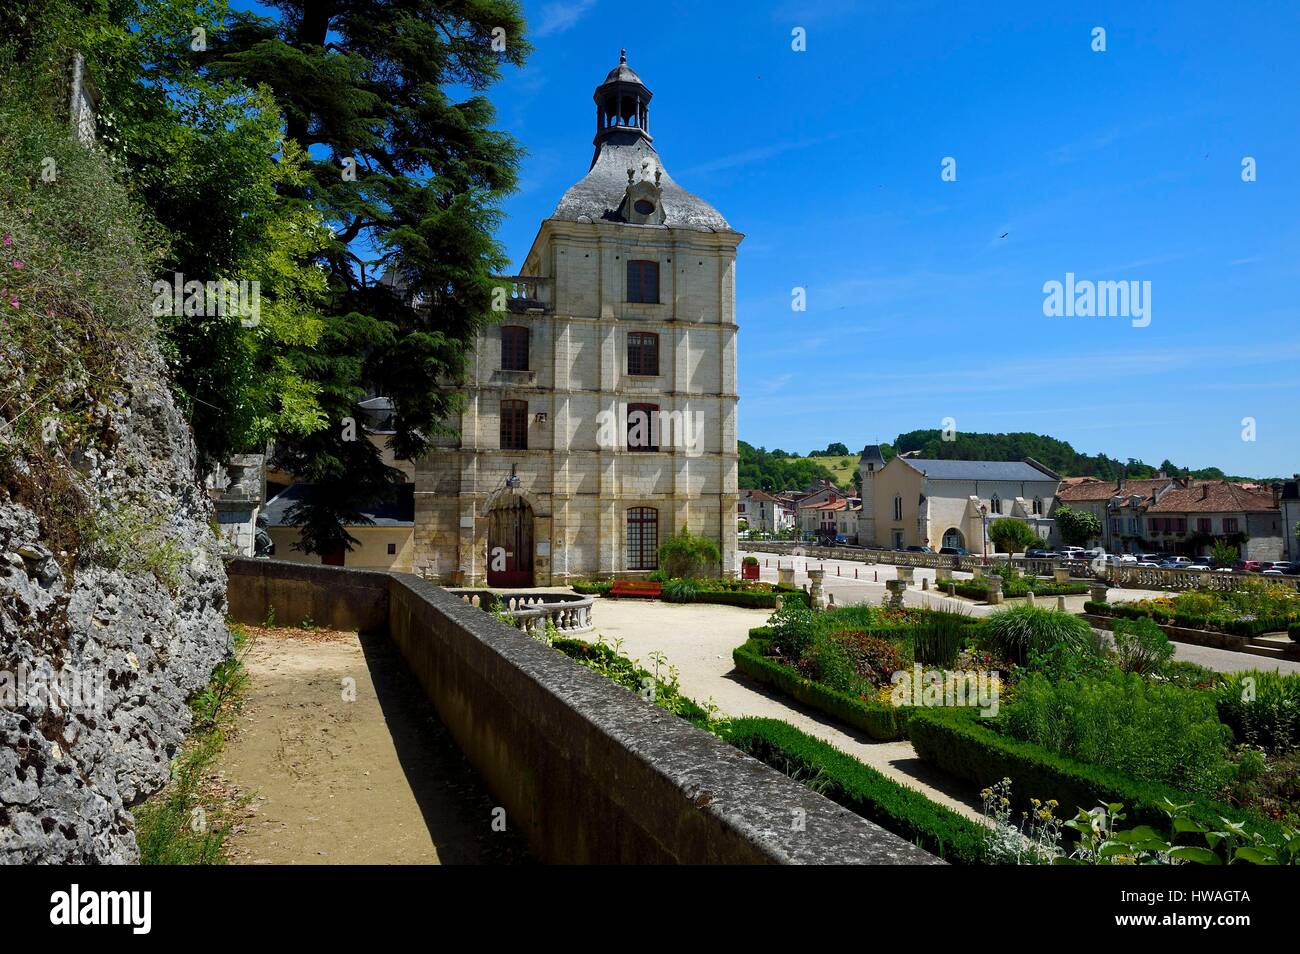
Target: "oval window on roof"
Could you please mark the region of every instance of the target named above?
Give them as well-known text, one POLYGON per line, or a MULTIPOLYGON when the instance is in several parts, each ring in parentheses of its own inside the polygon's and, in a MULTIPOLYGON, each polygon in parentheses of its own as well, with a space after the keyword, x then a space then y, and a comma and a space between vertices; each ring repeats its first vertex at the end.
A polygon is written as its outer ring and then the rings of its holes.
POLYGON ((635 211, 641 215, 652 215, 655 211, 655 207, 654 203, 645 199, 637 199, 634 204, 635 211))

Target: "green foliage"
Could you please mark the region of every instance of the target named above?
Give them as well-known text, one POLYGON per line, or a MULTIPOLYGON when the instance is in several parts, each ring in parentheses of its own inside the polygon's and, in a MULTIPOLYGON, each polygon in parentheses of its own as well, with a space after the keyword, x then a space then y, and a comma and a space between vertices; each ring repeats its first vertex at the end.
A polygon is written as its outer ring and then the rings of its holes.
POLYGON ((1102 526, 1100 518, 1090 510, 1079 510, 1063 504, 1056 509, 1055 514, 1056 525, 1066 545, 1084 546, 1100 537, 1102 533, 1102 526))
POLYGON ((701 575, 721 562, 721 553, 717 542, 707 537, 692 535, 687 527, 683 527, 681 531, 670 538, 660 545, 658 552, 660 566, 670 579, 675 577, 686 579, 701 575))
POLYGON ((905 667, 897 646, 888 641, 863 632, 841 631, 819 635, 798 659, 797 668, 803 675, 839 691, 862 696, 867 695, 880 686, 888 684, 891 676, 905 667))
POLYGON ((1214 567, 1230 567, 1239 557, 1239 548, 1225 541, 1216 541, 1212 548, 1212 562, 1214 567))
POLYGON ((808 458, 823 457, 829 457, 848 456, 850 452, 846 445, 841 442, 835 442, 828 445, 826 449, 819 451, 815 450, 808 453, 808 458))
POLYGON ((1002 723, 1009 736, 1039 745, 1059 755, 1122 772, 1140 780, 1163 783, 1203 795, 1212 794, 1225 779, 1228 732, 1219 720, 1211 694, 1148 681, 1134 673, 1116 673, 1101 677, 1055 682, 1038 673, 1027 674, 1018 684, 1012 700, 1003 706, 1002 723))
POLYGON ((247 674, 242 661, 248 645, 246 632, 239 626, 231 626, 234 654, 216 666, 207 687, 191 700, 191 731, 179 755, 173 762, 169 784, 133 809, 142 865, 224 864, 222 849, 234 821, 229 806, 214 797, 203 784, 223 748, 247 690, 247 674))
POLYGON ((694 601, 697 593, 697 588, 691 579, 673 578, 663 583, 661 594, 663 600, 676 603, 688 603, 694 601))
POLYGON ((1274 671, 1250 671, 1224 675, 1214 694, 1219 719, 1231 729, 1237 741, 1277 754, 1286 753, 1300 746, 1300 674, 1282 675, 1274 671))
POLYGON ((1213 826, 1223 818, 1247 823, 1249 830, 1276 836, 1276 827, 1264 819, 1207 798, 1195 796, 1166 785, 1139 780, 1114 769, 1086 763, 1050 751, 1041 746, 1003 735, 993 730, 968 709, 928 707, 909 710, 908 735, 920 758, 939 769, 983 789, 1007 777, 1022 795, 1018 806, 1030 810, 1029 793, 1042 800, 1055 799, 1067 812, 1101 803, 1121 803, 1129 807, 1130 820, 1138 824, 1162 825, 1166 816, 1162 806, 1168 802, 1190 805, 1185 814, 1200 823, 1213 826))
POLYGON ((979 864, 983 859, 983 833, 980 825, 938 804, 822 741, 784 722, 772 719, 744 718, 730 721, 723 729, 723 738, 747 754, 797 780, 840 805, 954 864, 979 864))
POLYGON ((660 653, 652 657, 653 672, 645 668, 622 652, 619 643, 607 644, 601 636, 595 644, 552 634, 547 641, 552 648, 669 712, 673 713, 710 732, 715 731, 719 724, 717 709, 711 704, 705 707, 681 693, 678 673, 660 653))
POLYGON ((807 459, 792 459, 781 451, 768 452, 763 448, 756 449, 743 441, 738 441, 738 474, 740 487, 760 489, 774 493, 785 490, 803 490, 817 480, 834 481, 833 474, 823 465, 807 459))
POLYGON ((1144 675, 1163 670, 1174 656, 1174 647, 1160 627, 1150 619, 1118 620, 1113 630, 1118 664, 1123 671, 1144 675))
POLYGON ((999 549, 1010 554, 1023 551, 1033 544, 1041 542, 1033 530, 1025 521, 1009 517, 1001 517, 990 522, 988 528, 989 540, 999 549))
POLYGON ((940 613, 932 616, 917 625, 912 636, 912 641, 915 661, 925 665, 931 665, 946 669, 953 667, 970 636, 970 627, 965 618, 956 614, 940 613))
POLYGON ((81 557, 106 568, 119 569, 132 576, 152 575, 162 584, 174 590, 179 586, 181 573, 190 557, 171 536, 164 514, 153 512, 146 501, 105 501, 82 520, 80 529, 81 557))
POLYGON ((575 592, 585 595, 597 595, 606 596, 613 585, 613 580, 579 580, 571 583, 570 586, 575 592))
POLYGON ((761 630, 751 630, 751 639, 733 651, 733 660, 738 671, 758 682, 772 687, 809 707, 819 710, 846 724, 862 730, 878 741, 895 740, 904 737, 909 709, 862 699, 806 678, 795 669, 770 655, 771 644, 754 636, 761 630))
POLYGON ((1076 655, 1095 654, 1095 641, 1091 626, 1079 616, 1049 608, 1023 604, 997 611, 988 617, 982 632, 997 654, 1024 666, 1028 662, 1031 653, 1044 653, 1056 646, 1065 648, 1076 655))

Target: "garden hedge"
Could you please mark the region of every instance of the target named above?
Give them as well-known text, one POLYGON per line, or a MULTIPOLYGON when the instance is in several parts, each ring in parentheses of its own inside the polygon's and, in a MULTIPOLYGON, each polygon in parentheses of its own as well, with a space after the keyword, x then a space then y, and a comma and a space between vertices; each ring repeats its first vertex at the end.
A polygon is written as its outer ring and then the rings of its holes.
POLYGON ((1300 642, 1300 621, 1296 621, 1291 623, 1288 628, 1288 635, 1291 640, 1295 642, 1300 642))
POLYGON ((797 602, 808 605, 808 594, 801 589, 793 588, 767 592, 759 591, 698 591, 690 602, 729 605, 747 608, 774 609, 776 597, 782 597, 784 603, 791 604, 797 602))
POLYGON ((1060 756, 1034 744, 1011 739, 981 723, 973 709, 923 708, 911 711, 907 732, 918 755, 933 766, 984 789, 1005 778, 1011 779, 1013 796, 1019 809, 1028 809, 1030 798, 1059 801, 1059 817, 1072 818, 1080 808, 1089 810, 1101 803, 1123 803, 1126 813, 1125 828, 1148 825, 1163 833, 1169 829, 1169 819, 1159 807, 1162 799, 1189 806, 1185 814, 1204 825, 1218 825, 1221 818, 1248 822, 1250 829, 1277 835, 1274 825, 1240 810, 1160 784, 1141 781, 1120 773, 1060 756))
MULTIPOLYGON (((1036 597, 1049 597, 1061 595, 1080 595, 1089 592, 1089 586, 1085 583, 1069 583, 1065 584, 1043 583, 1042 586, 1036 586, 1032 589, 1036 597)), ((981 583, 963 580, 964 581, 953 581, 955 594, 972 600, 984 600, 987 596, 987 586, 981 583)), ((1023 594, 1017 593, 1006 593, 1004 588, 1004 597, 1009 598, 1022 598, 1023 594)))
POLYGON ((815 779, 814 790, 859 815, 954 864, 982 864, 984 853, 984 828, 980 823, 935 803, 918 792, 899 783, 827 743, 777 719, 743 718, 730 721, 723 730, 723 738, 749 755, 800 780, 815 779))
POLYGON ((864 731, 878 741, 892 741, 905 737, 908 709, 879 703, 871 703, 806 678, 792 668, 764 654, 768 641, 754 636, 766 627, 751 631, 749 640, 733 651, 733 659, 738 670, 756 681, 771 686, 805 704, 864 731))
POLYGON ((1220 621, 1166 610, 1156 607, 1143 607, 1121 603, 1098 602, 1089 600, 1084 605, 1084 612, 1096 615, 1129 619, 1148 618, 1162 624, 1191 629, 1198 629, 1249 638, 1257 637, 1269 632, 1288 630, 1288 620, 1280 617, 1220 621))

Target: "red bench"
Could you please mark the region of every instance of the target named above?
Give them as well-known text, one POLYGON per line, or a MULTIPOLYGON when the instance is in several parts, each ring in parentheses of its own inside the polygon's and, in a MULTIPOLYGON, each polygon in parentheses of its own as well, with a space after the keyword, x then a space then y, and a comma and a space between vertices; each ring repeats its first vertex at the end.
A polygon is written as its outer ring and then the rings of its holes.
POLYGON ((616 580, 608 593, 612 598, 627 597, 656 599, 661 596, 662 588, 660 583, 651 581, 623 580, 616 580))

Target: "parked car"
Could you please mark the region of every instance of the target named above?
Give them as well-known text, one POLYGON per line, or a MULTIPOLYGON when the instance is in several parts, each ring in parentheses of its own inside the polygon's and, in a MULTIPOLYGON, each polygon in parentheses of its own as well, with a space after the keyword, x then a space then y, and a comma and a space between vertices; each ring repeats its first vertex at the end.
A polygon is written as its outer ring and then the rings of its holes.
POLYGON ((1114 562, 1125 564, 1135 564, 1139 561, 1136 555, 1130 553, 1114 554, 1114 562))
POLYGON ((1210 560, 1205 558, 1199 559, 1193 558, 1192 562, 1184 568, 1194 571, 1204 571, 1208 572, 1213 568, 1210 560))
POLYGON ((906 552, 923 553, 931 554, 935 552, 930 546, 912 545, 906 548, 906 552))
POLYGON ((1070 559, 1082 559, 1086 552, 1084 548, 1077 546, 1066 546, 1058 548, 1058 552, 1063 558, 1070 559))
POLYGON ((1136 566, 1144 568, 1159 568, 1161 565, 1153 561, 1146 560, 1142 560, 1137 562, 1136 566))
POLYGON ((970 555, 968 550, 963 547, 941 547, 939 551, 940 555, 965 556, 970 555))
POLYGON ((1300 559, 1289 563, 1282 569, 1282 574, 1290 576, 1300 576, 1300 559))
POLYGON ((1057 554, 1053 551, 1046 550, 1041 548, 1031 548, 1025 552, 1026 558, 1035 559, 1053 559, 1057 558, 1057 554))
POLYGON ((1288 561, 1273 561, 1270 563, 1265 565, 1265 569, 1274 569, 1285 573, 1290 564, 1288 561))
POLYGON ((1238 560, 1233 565, 1233 569, 1245 572, 1260 572, 1263 568, 1261 561, 1251 560, 1238 560))
POLYGON ((1192 560, 1184 556, 1172 556, 1168 557, 1159 564, 1161 568, 1174 569, 1180 569, 1188 567, 1192 565, 1192 560))
POLYGON ((835 538, 835 544, 840 545, 847 544, 847 537, 842 534, 837 534, 835 538))

